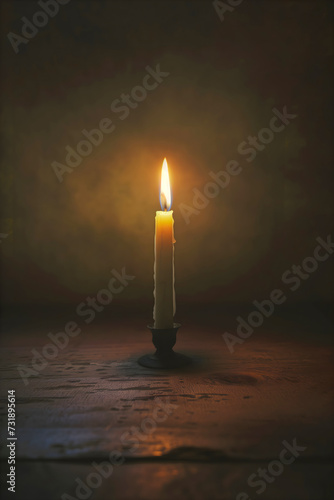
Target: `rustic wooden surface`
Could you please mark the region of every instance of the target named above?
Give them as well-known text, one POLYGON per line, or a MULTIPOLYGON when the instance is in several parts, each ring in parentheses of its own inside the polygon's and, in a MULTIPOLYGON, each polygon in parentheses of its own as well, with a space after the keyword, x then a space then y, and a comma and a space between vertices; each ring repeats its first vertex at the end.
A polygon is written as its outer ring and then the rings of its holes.
MULTIPOLYGON (((306 464, 296 462, 288 468, 259 496, 247 484, 247 478, 261 467, 265 467, 266 463, 222 463, 189 463, 185 462, 167 463, 151 463, 125 464, 116 468, 109 478, 103 480, 99 488, 94 489, 89 499, 96 500, 221 500, 236 500, 241 492, 247 493, 250 499, 277 500, 333 500, 333 465, 312 463, 306 464)), ((20 481, 17 494, 9 496, 4 493, 1 499, 14 498, 20 500, 60 500, 65 492, 76 500, 76 478, 81 478, 84 482, 93 469, 90 464, 35 462, 23 462, 18 469, 20 481)))
MULTIPOLYGON (((104 325, 94 327, 89 334, 71 339, 68 346, 36 377, 30 377, 28 386, 24 385, 17 370, 18 363, 30 365, 32 348, 39 350, 49 341, 46 335, 31 335, 28 339, 17 335, 7 339, 2 350, 2 396, 10 389, 15 389, 17 400, 17 456, 25 461, 20 462, 21 484, 31 483, 36 498, 57 499, 65 492, 73 493, 74 478, 86 476, 93 460, 106 460, 113 449, 121 452, 126 461, 92 494, 94 499, 114 498, 118 500, 181 498, 235 499, 238 492, 248 491, 250 498, 257 497, 247 486, 247 476, 279 456, 283 439, 291 443, 295 437, 299 445, 306 447, 294 464, 270 485, 262 496, 266 499, 299 500, 331 498, 333 491, 331 483, 332 459, 332 367, 333 355, 327 336, 293 335, 292 322, 281 322, 277 332, 264 329, 236 347, 235 354, 229 353, 218 328, 204 331, 202 327, 185 328, 179 333, 176 349, 194 357, 193 366, 176 371, 155 371, 138 366, 136 360, 143 354, 153 350, 148 331, 119 326, 109 335, 104 325), (124 433, 132 433, 134 428, 142 428, 144 420, 151 417, 157 405, 156 399, 176 405, 163 423, 159 422, 151 433, 142 433, 137 446, 123 440, 124 433)), ((1 439, 4 444, 6 436, 5 414, 2 410, 1 439)), ((2 447, 2 459, 7 457, 7 449, 2 447)))

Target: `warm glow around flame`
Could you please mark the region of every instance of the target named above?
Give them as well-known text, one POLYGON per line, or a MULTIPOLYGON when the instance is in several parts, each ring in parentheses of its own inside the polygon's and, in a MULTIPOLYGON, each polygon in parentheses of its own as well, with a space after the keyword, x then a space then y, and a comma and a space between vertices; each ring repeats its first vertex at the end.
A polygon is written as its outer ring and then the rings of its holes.
POLYGON ((171 206, 171 193, 167 162, 166 157, 163 162, 161 177, 160 199, 161 208, 165 211, 169 211, 171 206))

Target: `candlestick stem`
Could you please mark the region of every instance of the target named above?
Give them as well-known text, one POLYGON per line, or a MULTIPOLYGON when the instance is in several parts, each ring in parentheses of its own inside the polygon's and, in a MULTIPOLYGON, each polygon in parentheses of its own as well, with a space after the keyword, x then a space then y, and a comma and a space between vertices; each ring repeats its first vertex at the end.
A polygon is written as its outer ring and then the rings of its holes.
POLYGON ((144 367, 160 369, 169 369, 182 367, 191 363, 192 359, 182 354, 173 352, 173 348, 176 342, 176 338, 177 332, 181 325, 174 322, 173 327, 160 329, 152 326, 148 326, 152 334, 152 342, 156 349, 156 353, 142 356, 138 361, 139 364, 144 367))

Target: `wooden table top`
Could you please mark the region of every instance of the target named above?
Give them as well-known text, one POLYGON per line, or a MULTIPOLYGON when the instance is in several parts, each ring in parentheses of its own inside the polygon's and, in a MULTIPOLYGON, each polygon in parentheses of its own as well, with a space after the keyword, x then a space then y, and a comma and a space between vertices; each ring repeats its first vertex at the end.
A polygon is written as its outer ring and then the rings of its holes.
MULTIPOLYGON (((2 398, 10 388, 16 391, 17 458, 22 459, 18 467, 24 484, 29 484, 35 492, 35 498, 60 498, 63 493, 75 495, 75 477, 86 477, 95 461, 110 460, 111 454, 123 463, 114 466, 115 472, 91 493, 94 499, 114 498, 118 500, 181 498, 235 499, 241 491, 250 498, 257 498, 256 488, 248 486, 247 479, 252 473, 278 459, 286 443, 299 446, 298 457, 271 483, 266 485, 265 499, 299 500, 330 498, 333 492, 331 476, 333 458, 332 349, 326 335, 310 336, 309 332, 294 334, 294 322, 282 320, 274 327, 256 332, 231 354, 227 348, 219 328, 204 329, 203 325, 191 325, 180 329, 175 350, 189 355, 194 359, 191 366, 176 370, 153 370, 139 366, 137 360, 141 355, 154 351, 149 332, 129 324, 93 325, 89 330, 73 338, 38 374, 29 377, 25 386, 17 368, 19 364, 31 367, 33 348, 40 352, 50 340, 45 333, 6 337, 2 349, 2 398)), ((2 412, 1 439, 4 444, 7 436, 6 412, 2 412)), ((3 446, 1 456, 5 460, 9 451, 3 446)))

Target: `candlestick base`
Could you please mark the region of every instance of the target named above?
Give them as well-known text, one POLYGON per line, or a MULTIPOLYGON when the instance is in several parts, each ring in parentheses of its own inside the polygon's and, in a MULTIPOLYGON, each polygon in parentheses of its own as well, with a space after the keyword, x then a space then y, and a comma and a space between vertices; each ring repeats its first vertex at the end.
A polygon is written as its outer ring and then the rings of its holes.
POLYGON ((153 354, 148 354, 141 357, 138 361, 140 365, 148 368, 161 369, 170 369, 183 367, 191 363, 192 359, 185 355, 173 352, 173 347, 176 342, 176 334, 181 325, 176 323, 174 323, 172 328, 162 329, 155 328, 152 326, 148 326, 148 327, 152 333, 152 341, 157 351, 153 354))

